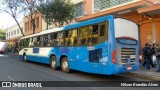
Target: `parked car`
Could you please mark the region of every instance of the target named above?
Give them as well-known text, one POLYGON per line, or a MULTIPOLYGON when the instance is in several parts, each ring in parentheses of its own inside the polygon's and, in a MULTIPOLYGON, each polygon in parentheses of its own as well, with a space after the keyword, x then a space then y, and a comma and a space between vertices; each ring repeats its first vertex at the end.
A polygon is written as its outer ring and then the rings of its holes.
POLYGON ((8 43, 6 42, 0 41, 0 53, 7 53, 7 49, 8 43))

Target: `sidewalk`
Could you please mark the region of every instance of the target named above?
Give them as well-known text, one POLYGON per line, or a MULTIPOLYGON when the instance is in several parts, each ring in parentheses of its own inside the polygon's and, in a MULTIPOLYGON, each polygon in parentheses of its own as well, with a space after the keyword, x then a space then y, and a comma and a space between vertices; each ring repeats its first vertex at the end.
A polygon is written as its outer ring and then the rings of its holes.
POLYGON ((158 67, 157 65, 156 68, 152 68, 152 66, 150 70, 145 69, 145 67, 144 67, 141 65, 140 64, 139 70, 131 72, 132 73, 127 73, 123 74, 126 76, 126 75, 130 77, 133 77, 143 79, 155 81, 160 81, 160 72, 156 72, 158 67))

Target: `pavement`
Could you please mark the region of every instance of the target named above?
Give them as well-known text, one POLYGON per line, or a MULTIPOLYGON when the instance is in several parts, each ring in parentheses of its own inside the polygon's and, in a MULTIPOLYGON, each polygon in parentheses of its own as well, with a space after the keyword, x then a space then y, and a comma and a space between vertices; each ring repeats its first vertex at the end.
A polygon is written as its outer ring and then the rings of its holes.
MULTIPOLYGON (((147 70, 146 67, 142 66, 141 62, 140 65, 140 66, 138 70, 128 73, 119 74, 121 75, 119 76, 124 76, 138 78, 147 80, 156 81, 160 81, 160 72, 156 72, 158 68, 158 66, 155 67, 157 68, 152 68, 152 66, 150 70, 147 70)), ((10 53, 11 55, 18 56, 18 53, 10 53)))
POLYGON ((140 64, 140 66, 138 70, 136 71, 134 71, 130 73, 127 73, 123 74, 131 77, 132 77, 144 79, 154 81, 160 81, 160 72, 156 72, 158 68, 158 66, 155 67, 157 68, 152 68, 151 66, 150 70, 147 70, 146 67, 142 66, 142 64, 140 64))

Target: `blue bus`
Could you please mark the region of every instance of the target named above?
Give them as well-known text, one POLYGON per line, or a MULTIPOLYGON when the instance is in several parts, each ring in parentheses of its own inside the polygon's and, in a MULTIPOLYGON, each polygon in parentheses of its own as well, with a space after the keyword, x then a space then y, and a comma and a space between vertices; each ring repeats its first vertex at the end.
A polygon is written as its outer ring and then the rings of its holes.
POLYGON ((32 61, 47 64, 49 64, 53 70, 56 70, 59 66, 63 72, 67 73, 71 70, 76 70, 91 73, 109 75, 122 73, 126 72, 130 72, 138 69, 139 67, 139 62, 138 58, 139 54, 139 34, 138 25, 135 23, 129 20, 123 18, 117 17, 110 15, 102 17, 101 17, 81 22, 60 28, 54 28, 53 30, 49 30, 43 31, 40 33, 28 36, 23 37, 20 39, 19 48, 20 48, 19 53, 19 59, 26 61, 32 61))

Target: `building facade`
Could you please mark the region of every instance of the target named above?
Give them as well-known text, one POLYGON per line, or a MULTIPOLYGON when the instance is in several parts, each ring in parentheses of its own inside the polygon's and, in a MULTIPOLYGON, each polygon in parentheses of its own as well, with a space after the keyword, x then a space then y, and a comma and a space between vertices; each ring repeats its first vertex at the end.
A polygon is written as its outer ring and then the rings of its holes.
MULTIPOLYGON (((68 0, 71 1, 74 5, 75 3, 75 10, 74 14, 75 18, 71 23, 80 22, 94 18, 107 15, 114 15, 123 17, 133 21, 139 24, 140 28, 139 30, 140 34, 140 44, 141 48, 144 47, 145 43, 158 43, 160 44, 160 4, 160 0, 68 0)), ((38 14, 35 21, 36 21, 36 25, 39 25, 37 26, 36 27, 36 33, 43 31, 41 30, 46 30, 46 24, 44 20, 42 18, 41 14, 38 14)), ((24 25, 25 35, 29 35, 32 34, 31 22, 25 17, 24 20, 24 25)), ((50 28, 54 28, 54 25, 52 25, 48 27, 50 28)))
MULTIPOLYGON (((17 45, 18 44, 18 40, 23 36, 17 24, 14 25, 10 27, 6 30, 6 39, 9 43, 9 47, 13 47, 17 45)), ((24 28, 23 30, 24 24, 23 23, 25 22, 22 21, 19 23, 21 28, 22 28, 23 32, 24 32, 24 28)))
POLYGON ((79 22, 94 18, 107 15, 114 15, 123 17, 133 21, 140 25, 140 30, 139 28, 140 36, 140 44, 141 48, 144 47, 145 43, 158 43, 160 44, 160 6, 160 0, 81 0, 75 7, 81 11, 81 14, 79 14, 80 12, 79 11, 75 12, 79 15, 75 18, 76 23, 77 22, 79 22), (78 4, 82 4, 79 6, 78 8, 78 4), (80 7, 81 5, 81 9, 80 7))
MULTIPOLYGON (((35 12, 37 13, 33 14, 34 19, 35 23, 35 33, 38 33, 42 31, 42 16, 39 12, 35 12), (36 15, 35 16, 35 14, 36 14, 36 15)), ((24 19, 24 31, 25 33, 24 34, 25 36, 33 34, 33 29, 31 20, 29 18, 31 17, 25 16, 24 19)))

